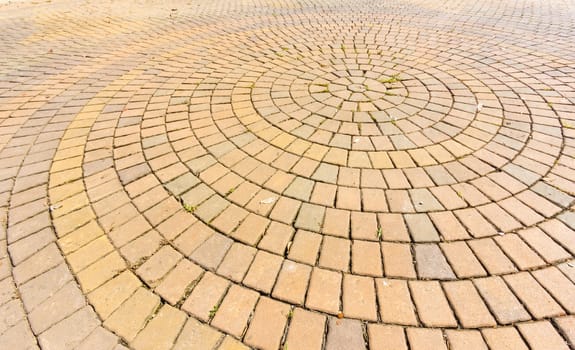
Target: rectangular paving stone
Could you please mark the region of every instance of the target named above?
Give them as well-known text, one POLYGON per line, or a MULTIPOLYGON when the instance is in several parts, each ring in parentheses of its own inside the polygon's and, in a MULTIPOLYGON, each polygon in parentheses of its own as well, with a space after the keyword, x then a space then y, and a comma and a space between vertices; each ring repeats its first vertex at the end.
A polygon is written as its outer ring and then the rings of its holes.
POLYGON ((508 234, 493 238, 506 254, 506 255, 512 259, 516 266, 518 266, 520 270, 526 270, 539 267, 544 266, 545 262, 522 240, 515 234, 508 234))
POLYGON ((445 280, 456 279, 455 275, 438 245, 434 244, 416 244, 414 247, 416 264, 418 276, 423 279, 436 279, 445 280))
POLYGON ((345 274, 343 281, 343 312, 346 317, 375 321, 377 320, 376 300, 374 282, 373 278, 345 274))
POLYGON ((455 350, 488 350, 487 346, 484 341, 480 332, 476 330, 446 330, 445 333, 447 337, 448 342, 450 349, 455 350))
POLYGON ((342 278, 342 274, 337 272, 332 271, 319 268, 314 268, 311 275, 309 286, 306 298, 306 307, 327 313, 337 315, 340 310, 340 302, 342 278))
POLYGON ((287 321, 287 316, 290 311, 289 305, 264 297, 260 298, 255 310, 254 316, 249 326, 244 339, 245 343, 251 346, 265 350, 275 350, 279 348, 287 321))
POLYGON ((477 209, 473 208, 466 209, 462 209, 454 211, 454 213, 457 217, 467 229, 473 237, 478 238, 490 236, 497 234, 497 230, 482 216, 477 209))
POLYGON ((405 335, 403 327, 390 325, 368 324, 368 334, 369 344, 371 349, 392 350, 406 350, 408 349, 405 335))
POLYGON ((502 278, 497 276, 492 276, 492 277, 476 279, 473 281, 475 285, 497 320, 501 324, 509 324, 517 322, 530 320, 530 316, 516 297, 506 284, 502 278))
POLYGON ((182 259, 166 276, 159 285, 155 288, 155 292, 172 305, 177 304, 185 294, 189 286, 198 280, 203 272, 203 269, 186 259, 182 259))
POLYGON ((143 288, 139 288, 138 290, 104 321, 104 326, 108 329, 119 335, 128 341, 132 341, 143 327, 149 318, 160 305, 160 300, 158 296, 143 288))
POLYGON ((384 264, 385 275, 391 277, 401 277, 412 278, 416 277, 411 250, 409 244, 386 242, 381 242, 381 248, 384 264))
POLYGON ((405 325, 417 325, 417 318, 415 312, 415 308, 412 301, 407 282, 403 280, 395 279, 375 279, 380 317, 383 322, 405 325))
POLYGON ((560 270, 554 267, 550 267, 542 270, 533 271, 533 275, 537 280, 561 305, 568 313, 572 314, 575 309, 575 286, 566 276, 562 274, 560 270))
POLYGON ((322 235, 307 231, 302 230, 298 230, 295 235, 290 248, 288 256, 289 259, 308 264, 309 265, 314 265, 317 259, 322 239, 322 235))
POLYGON ((532 227, 518 232, 518 235, 548 263, 552 263, 570 258, 570 254, 540 229, 536 227, 532 227))
POLYGON ((294 234, 295 230, 290 226, 273 221, 267 228, 266 232, 263 237, 258 244, 258 248, 266 250, 281 255, 285 254, 288 243, 290 242, 294 234))
POLYGON ((39 343, 42 348, 69 349, 77 349, 79 345, 100 323, 97 317, 90 307, 85 307, 83 308, 54 326, 39 336, 39 343))
POLYGON ((374 241, 378 240, 378 230, 377 217, 375 213, 371 213, 352 211, 351 214, 351 238, 356 239, 374 241))
POLYGON ((473 240, 468 241, 468 245, 480 261, 490 274, 500 274, 513 272, 517 270, 513 263, 507 257, 495 243, 492 239, 488 238, 483 239, 473 240))
POLYGON ((471 277, 486 276, 487 274, 483 267, 466 243, 462 241, 456 241, 458 242, 440 243, 440 247, 444 253, 451 267, 459 278, 466 278, 471 277))
POLYGON ((249 245, 253 246, 257 244, 263 235, 270 221, 264 217, 250 213, 242 222, 239 226, 231 235, 234 238, 249 245))
POLYGON ((542 322, 527 323, 518 325, 518 329, 532 349, 545 350, 568 350, 569 347, 565 341, 555 329, 551 323, 547 321, 540 321, 542 322))
POLYGON ((295 225, 296 228, 300 228, 306 230, 310 230, 316 232, 320 232, 321 226, 323 222, 325 211, 324 207, 319 206, 311 204, 304 203, 301 207, 296 220, 295 225))
POLYGON ((383 276, 383 270, 381 252, 379 243, 358 240, 354 240, 352 244, 352 272, 362 275, 366 275, 378 277, 383 276))
POLYGON ((558 328, 571 347, 575 344, 575 316, 568 316, 566 317, 562 317, 554 319, 555 322, 558 328))
MULTIPOLYGON (((539 227, 572 254, 575 254, 575 228, 571 228, 561 221, 555 219, 551 219, 540 224, 539 227)), ((569 223, 569 221, 566 222, 569 223)))
POLYGON ((178 309, 168 305, 164 305, 154 317, 148 322, 146 326, 133 341, 132 346, 136 349, 147 350, 145 349, 154 350, 171 349, 175 340, 187 319, 186 314, 178 309))
POLYGON ((100 326, 99 326, 86 338, 82 342, 77 349, 80 350, 88 350, 92 349, 97 348, 104 350, 112 350, 117 344, 118 346, 119 338, 109 331, 100 326))
POLYGON ((328 321, 328 330, 325 349, 328 350, 367 350, 364 341, 362 325, 359 321, 347 319, 338 319, 334 317, 330 317, 328 321))
POLYGON ((215 347, 223 336, 224 335, 211 327, 200 322, 190 316, 187 321, 177 339, 173 349, 176 350, 199 349, 211 349, 215 347))
POLYGON ((468 328, 475 328, 492 326, 496 326, 495 318, 494 319, 471 282, 472 281, 455 281, 442 283, 448 299, 453 307, 458 318, 463 327, 468 328))
MULTIPOLYGON (((60 264, 63 260, 62 256, 55 244, 50 244, 17 266, 13 268, 12 273, 15 281, 17 285, 20 285, 60 264)), ((6 260, 5 264, 10 264, 6 260)))
POLYGON ((341 237, 349 237, 350 233, 350 211, 338 209, 330 208, 326 208, 326 209, 322 231, 324 234, 336 236, 341 237))
POLYGON ((517 273, 519 274, 507 275, 503 277, 520 301, 524 304, 527 309, 534 317, 538 318, 558 316, 564 314, 564 312, 560 305, 556 302, 553 299, 533 277, 527 272, 517 273))
POLYGON ((427 214, 405 214, 404 217, 406 223, 409 229, 412 238, 414 242, 428 242, 439 241, 439 235, 432 222, 427 214))
POLYGON ((228 334, 241 338, 246 328, 249 319, 252 314, 259 297, 258 293, 252 290, 241 287, 237 285, 233 284, 224 298, 217 311, 211 323, 212 326, 217 328, 228 334))
POLYGON ((296 308, 293 313, 284 347, 298 349, 321 350, 324 339, 324 333, 326 321, 326 317, 320 314, 304 310, 305 309, 296 308))
POLYGON ((423 350, 428 349, 447 350, 447 348, 442 332, 438 329, 416 328, 406 328, 407 337, 410 345, 411 350, 423 350))
POLYGON ((259 250, 257 253, 252 264, 249 269, 243 281, 243 283, 247 286, 266 293, 270 293, 275 282, 283 261, 282 257, 259 250))
POLYGON ((230 282, 210 272, 206 272, 201 279, 193 289, 191 293, 183 304, 181 308, 199 320, 206 321, 213 317, 213 310, 217 310, 223 297, 228 289, 230 282))
POLYGON ((31 327, 35 334, 39 334, 43 332, 53 325, 70 315, 84 306, 85 304, 84 298, 81 292, 75 283, 68 283, 53 295, 35 308, 28 314, 28 318, 31 327))
POLYGON ((341 271, 349 271, 350 251, 350 244, 349 240, 330 236, 324 236, 323 243, 320 251, 319 266, 341 271))
POLYGON ((379 227, 382 233, 382 239, 386 241, 397 241, 408 242, 410 241, 410 237, 402 215, 401 214, 383 213, 378 214, 379 227))
POLYGON ((284 260, 282 268, 279 273, 272 295, 274 298, 286 301, 292 304, 303 305, 311 271, 311 267, 309 265, 301 264, 288 260, 284 260))
POLYGON ((234 281, 239 282, 243 279, 254 258, 256 253, 256 249, 240 243, 234 243, 228 251, 224 259, 217 270, 218 274, 234 281))
POLYGON ((190 256, 190 258, 201 266, 210 269, 215 270, 219 265, 232 244, 233 240, 223 235, 216 233, 214 233, 201 244, 190 256))
POLYGON ((435 281, 410 281, 409 285, 412 297, 415 303, 420 320, 425 326, 432 327, 457 327, 457 322, 449 305, 445 295, 439 283, 435 281))
POLYGON ((149 286, 154 287, 158 285, 160 281, 182 258, 181 254, 170 246, 164 246, 153 255, 135 271, 149 286))

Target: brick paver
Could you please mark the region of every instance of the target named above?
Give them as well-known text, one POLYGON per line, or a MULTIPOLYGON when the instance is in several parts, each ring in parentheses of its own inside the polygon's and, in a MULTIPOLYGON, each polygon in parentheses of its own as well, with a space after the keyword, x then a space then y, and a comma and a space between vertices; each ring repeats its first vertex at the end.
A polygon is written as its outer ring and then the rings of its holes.
POLYGON ((0 0, 0 233, 0 344, 12 349, 483 349, 566 349, 574 347, 575 277, 575 64, 571 1, 530 2, 401 0, 384 2, 339 0, 173 1, 122 2, 65 0, 38 2, 0 0))

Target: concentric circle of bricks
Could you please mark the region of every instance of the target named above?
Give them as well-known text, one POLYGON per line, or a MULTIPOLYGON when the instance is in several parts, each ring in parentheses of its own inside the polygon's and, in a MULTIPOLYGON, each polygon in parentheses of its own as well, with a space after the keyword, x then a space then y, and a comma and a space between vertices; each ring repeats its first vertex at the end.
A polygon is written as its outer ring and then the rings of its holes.
POLYGON ((0 6, 0 22, 7 28, 0 47, 8 54, 0 60, 0 157, 3 163, 0 202, 6 238, 2 254, 2 313, 12 316, 0 332, 0 343, 50 348, 219 349, 404 349, 569 348, 575 339, 575 267, 575 184, 575 59, 567 4, 543 4, 457 1, 447 5, 421 0, 384 2, 354 1, 213 2, 125 5, 64 1, 41 5, 17 4, 0 6), (521 17, 529 7, 532 16, 521 17))

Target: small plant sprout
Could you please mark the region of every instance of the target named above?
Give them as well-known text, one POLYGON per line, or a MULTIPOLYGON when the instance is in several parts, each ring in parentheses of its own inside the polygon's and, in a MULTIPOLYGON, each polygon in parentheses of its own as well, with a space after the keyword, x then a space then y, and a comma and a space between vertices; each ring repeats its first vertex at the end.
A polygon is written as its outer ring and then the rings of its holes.
POLYGON ((227 196, 231 194, 235 191, 235 187, 230 188, 226 193, 226 197, 227 196))
POLYGON ((212 309, 209 312, 209 317, 211 318, 215 317, 216 314, 219 308, 219 304, 215 304, 217 305, 214 305, 212 309))
POLYGON ((400 79, 399 74, 400 73, 397 73, 386 79, 380 79, 379 82, 385 84, 391 84, 396 83, 402 80, 400 79))
POLYGON ((193 213, 196 209, 196 207, 187 203, 183 202, 182 201, 182 205, 185 210, 190 213, 193 213))
POLYGON ((378 226, 377 232, 377 236, 378 240, 381 240, 382 238, 382 227, 380 226, 378 226))
POLYGON ((286 316, 287 319, 290 320, 293 318, 293 309, 290 309, 286 316))

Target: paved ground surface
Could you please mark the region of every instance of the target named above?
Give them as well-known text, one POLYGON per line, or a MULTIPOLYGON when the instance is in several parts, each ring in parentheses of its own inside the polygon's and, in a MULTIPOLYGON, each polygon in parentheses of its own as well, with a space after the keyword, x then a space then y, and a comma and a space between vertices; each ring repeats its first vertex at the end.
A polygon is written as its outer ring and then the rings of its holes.
POLYGON ((0 3, 0 347, 8 349, 347 349, 497 349, 573 349, 575 338, 575 1, 300 0, 78 1, 0 3))

